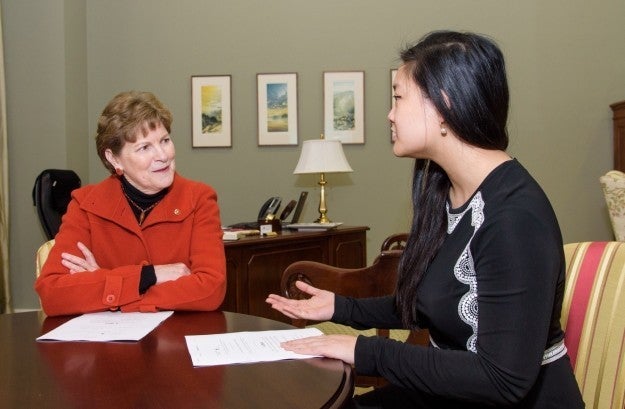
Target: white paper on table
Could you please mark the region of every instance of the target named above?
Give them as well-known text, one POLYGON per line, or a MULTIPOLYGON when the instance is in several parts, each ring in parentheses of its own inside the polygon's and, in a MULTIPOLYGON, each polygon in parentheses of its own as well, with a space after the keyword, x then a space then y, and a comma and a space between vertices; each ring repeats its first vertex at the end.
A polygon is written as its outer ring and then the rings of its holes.
POLYGON ((317 328, 299 329, 240 332, 205 335, 193 335, 185 336, 188 349, 194 366, 208 366, 241 363, 263 362, 290 359, 305 359, 314 357, 310 355, 304 355, 285 350, 280 346, 281 342, 324 334, 317 328))
POLYGON ((43 335, 36 340, 77 341, 138 341, 150 332, 173 313, 173 311, 164 311, 151 313, 133 312, 102 312, 85 314, 72 319, 43 335))

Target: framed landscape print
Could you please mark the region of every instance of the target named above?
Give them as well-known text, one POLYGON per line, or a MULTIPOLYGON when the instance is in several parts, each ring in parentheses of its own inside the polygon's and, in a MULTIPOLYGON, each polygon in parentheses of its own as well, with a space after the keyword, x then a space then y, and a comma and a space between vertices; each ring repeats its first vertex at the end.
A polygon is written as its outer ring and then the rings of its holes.
POLYGON ((397 74, 398 69, 391 69, 390 72, 390 97, 391 104, 390 109, 394 108, 395 104, 394 92, 393 87, 393 83, 397 74))
MULTIPOLYGON (((397 74, 398 69, 391 69, 390 72, 390 99, 391 103, 390 105, 390 109, 393 109, 395 106, 395 100, 394 96, 393 83, 397 74)), ((391 132, 390 140, 392 143, 392 129, 391 132)))
POLYGON ((298 118, 297 95, 297 73, 282 73, 280 74, 257 74, 258 118, 258 145, 298 145, 298 118))
POLYGON ((364 144, 364 71, 355 71, 351 72, 324 72, 323 76, 324 88, 324 131, 326 139, 338 139, 344 144, 364 144))
POLYGON ((228 74, 223 76, 191 76, 192 100, 192 147, 231 147, 231 78, 228 74))

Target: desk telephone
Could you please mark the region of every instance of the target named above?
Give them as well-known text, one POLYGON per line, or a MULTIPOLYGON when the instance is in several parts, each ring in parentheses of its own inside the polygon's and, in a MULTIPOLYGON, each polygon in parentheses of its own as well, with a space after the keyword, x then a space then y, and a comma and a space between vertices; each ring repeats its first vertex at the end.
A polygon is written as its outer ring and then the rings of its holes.
POLYGON ((243 228, 254 229, 258 228, 260 221, 264 221, 270 218, 286 223, 286 218, 294 211, 292 219, 290 223, 298 223, 308 192, 305 191, 301 193, 298 201, 292 200, 288 203, 280 214, 277 214, 282 202, 282 198, 278 196, 271 197, 262 204, 257 217, 257 221, 253 222, 247 222, 239 223, 229 226, 233 228, 243 228))
POLYGON ((266 220, 270 215, 273 219, 277 212, 280 207, 282 199, 277 196, 268 198, 261 207, 258 214, 257 220, 262 221, 266 220))

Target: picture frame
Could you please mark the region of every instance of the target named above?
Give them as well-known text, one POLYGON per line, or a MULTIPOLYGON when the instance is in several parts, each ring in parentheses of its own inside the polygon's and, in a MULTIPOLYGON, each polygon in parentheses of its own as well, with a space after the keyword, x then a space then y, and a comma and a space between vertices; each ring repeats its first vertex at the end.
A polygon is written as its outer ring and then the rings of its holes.
POLYGON ((398 71, 398 69, 391 69, 390 72, 390 99, 391 103, 390 105, 390 109, 393 109, 395 106, 395 102, 393 84, 398 71))
POLYGON ((365 144, 364 131, 364 71, 345 71, 343 72, 323 72, 324 96, 324 133, 326 139, 338 139, 344 144, 365 144))
POLYGON ((231 96, 231 75, 208 75, 206 76, 191 76, 192 111, 192 147, 232 147, 231 96))
MULTIPOLYGON (((395 102, 393 84, 398 71, 398 69, 394 68, 390 70, 390 109, 392 110, 395 106, 395 102)), ((392 129, 388 132, 390 132, 390 140, 391 144, 393 142, 392 137, 392 129)))
POLYGON ((298 106, 297 73, 258 73, 257 78, 257 96, 258 146, 298 145, 298 106))

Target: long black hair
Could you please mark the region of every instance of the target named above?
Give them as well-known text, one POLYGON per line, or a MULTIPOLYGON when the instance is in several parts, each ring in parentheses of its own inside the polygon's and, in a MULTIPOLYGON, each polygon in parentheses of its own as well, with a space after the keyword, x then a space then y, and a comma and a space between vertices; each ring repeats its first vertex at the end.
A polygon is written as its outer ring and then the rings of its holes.
MULTIPOLYGON (((503 55, 495 43, 482 35, 449 31, 438 31, 427 34, 415 45, 402 51, 401 58, 405 68, 425 97, 429 99, 445 121, 445 126, 466 143, 483 149, 504 150, 508 147, 507 120, 509 101, 509 94, 503 55)), ((415 159, 412 188, 413 216, 411 229, 399 267, 396 291, 396 307, 406 328, 414 328, 417 320, 416 305, 417 286, 445 239, 447 225, 446 206, 450 185, 449 177, 439 165, 428 159, 415 159)))

